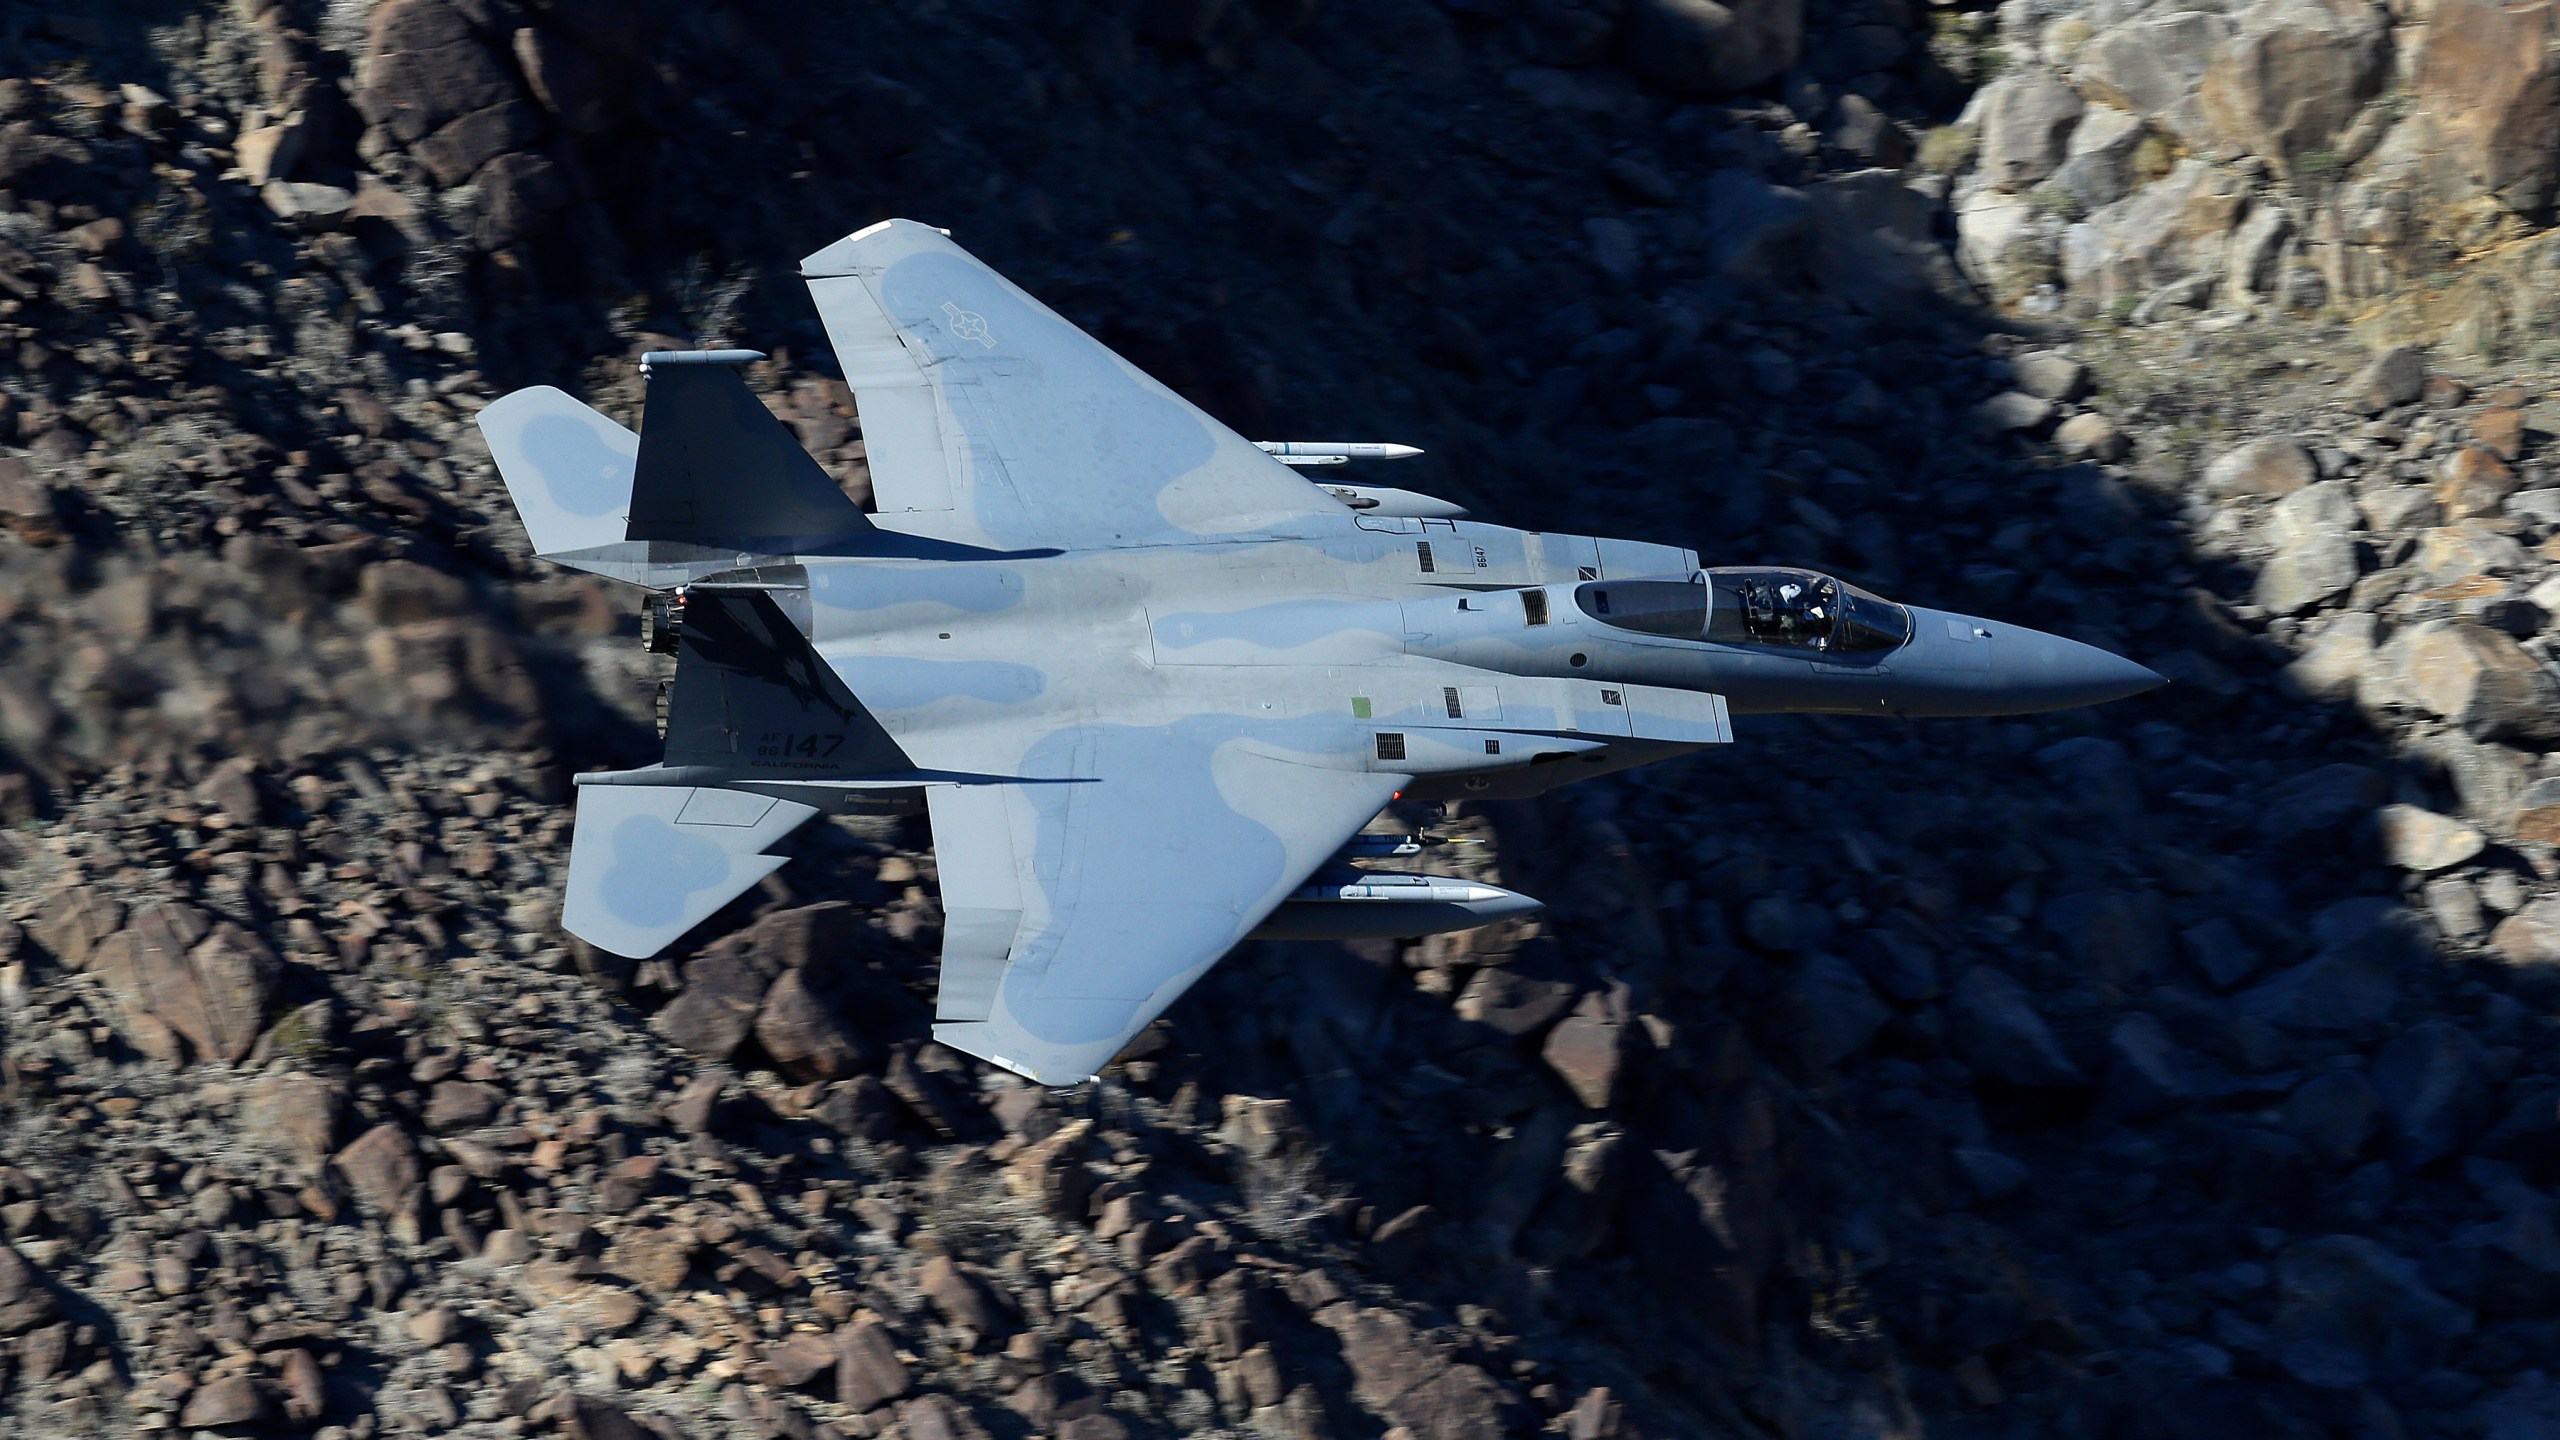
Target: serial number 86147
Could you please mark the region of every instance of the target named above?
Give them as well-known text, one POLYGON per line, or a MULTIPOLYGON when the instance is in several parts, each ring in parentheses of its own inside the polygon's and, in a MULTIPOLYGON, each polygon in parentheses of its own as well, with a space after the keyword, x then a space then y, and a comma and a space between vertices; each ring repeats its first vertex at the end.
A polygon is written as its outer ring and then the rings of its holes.
POLYGON ((758 741, 755 754, 758 759, 809 759, 822 760, 832 757, 845 742, 846 737, 839 733, 765 732, 758 741))

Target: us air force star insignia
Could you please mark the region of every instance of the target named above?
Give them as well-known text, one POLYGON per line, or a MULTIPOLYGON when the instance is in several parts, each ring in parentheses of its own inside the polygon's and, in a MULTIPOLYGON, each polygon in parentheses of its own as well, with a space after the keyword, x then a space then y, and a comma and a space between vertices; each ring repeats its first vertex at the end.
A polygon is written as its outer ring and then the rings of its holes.
POLYGON ((957 337, 975 341, 987 348, 994 348, 997 342, 991 333, 984 317, 977 312, 959 308, 955 302, 945 301, 941 307, 948 318, 948 330, 957 337))

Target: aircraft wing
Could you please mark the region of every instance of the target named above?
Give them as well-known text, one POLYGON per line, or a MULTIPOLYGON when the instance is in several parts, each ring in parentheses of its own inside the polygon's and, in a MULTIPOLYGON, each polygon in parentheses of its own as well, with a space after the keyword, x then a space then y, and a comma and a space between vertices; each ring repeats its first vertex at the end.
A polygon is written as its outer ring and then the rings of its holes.
POLYGON ((937 787, 927 794, 944 899, 945 947, 935 1035, 942 1042, 1048 1084, 1071 1084, 1092 1076, 1332 855, 1408 782, 1405 776, 1319 768, 1190 723, 1167 726, 1089 726, 1058 732, 1034 747, 1020 771, 1028 782, 937 787))
POLYGON ((802 271, 856 399, 880 524, 909 533, 994 549, 1098 548, 1187 543, 1249 533, 1313 534, 1349 518, 1343 505, 1022 291, 931 226, 893 219, 859 231, 803 259, 802 271))

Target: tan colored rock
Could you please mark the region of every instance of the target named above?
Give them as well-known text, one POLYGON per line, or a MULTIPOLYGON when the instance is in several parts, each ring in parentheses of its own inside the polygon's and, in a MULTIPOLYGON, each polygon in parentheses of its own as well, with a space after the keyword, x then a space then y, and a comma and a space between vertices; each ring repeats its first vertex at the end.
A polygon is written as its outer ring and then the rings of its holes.
POLYGON ((2472 437, 2476 445, 2486 449, 2503 461, 2512 462, 2520 457, 2525 446, 2526 426, 2522 410, 2512 407, 2493 407, 2483 411, 2472 421, 2472 437))
POLYGON ((2458 620, 2418 624, 2394 638, 2387 650, 2408 694, 2421 708, 2458 725, 2475 738, 2560 739, 2560 682, 2509 636, 2458 620))
POLYGON ((2517 540, 2475 519, 2440 526, 2421 532, 2413 563, 2429 585, 2442 585, 2483 573, 2510 572, 2527 569, 2526 551, 2517 540))
POLYGON ((2267 159, 2287 174, 2308 154, 2329 153, 2365 103, 2379 92, 2387 76, 2389 24, 2386 12, 2365 0, 2259 0, 2237 15, 2238 31, 2217 49, 2198 87, 2198 100, 2210 129, 2220 138, 2267 159))
POLYGON ((395 1214, 410 1206, 419 1186, 422 1172, 414 1149, 406 1133, 394 1122, 384 1122, 373 1127, 334 1156, 334 1164, 359 1202, 377 1214, 395 1214))
POLYGON ((2208 465, 2204 479, 2209 493, 2223 497, 2249 495, 2280 497, 2299 491, 2318 480, 2317 467, 2308 449, 2291 438, 2272 437, 2252 441, 2225 452, 2208 465))
POLYGON ((1590 993, 1549 1034, 1540 1052, 1549 1067, 1587 1108, 1606 1109, 1626 1058, 1626 1040, 1622 1027, 1612 1018, 1606 997, 1597 991, 1590 993))
POLYGON ((244 132, 234 144, 234 160, 251 187, 263 187, 272 180, 289 179, 301 160, 307 145, 309 128, 303 111, 294 111, 279 122, 244 132))
POLYGON ((188 1428, 222 1428, 244 1425, 263 1419, 268 1413, 267 1400, 257 1381, 248 1375, 232 1375, 201 1386, 190 1395, 179 1417, 180 1424, 188 1428))
POLYGON ((2451 160, 2510 210, 2534 214, 2549 204, 2560 172, 2560 7, 2549 0, 2520 4, 2486 0, 2435 0, 2410 72, 2413 97, 2444 137, 2451 160))
POLYGON ((2087 457, 2105 463, 2111 463, 2122 458, 2128 447, 2127 439, 2114 423, 2105 416, 2094 412, 2082 412, 2064 421, 2053 433, 2052 442, 2062 454, 2075 458, 2087 457))
POLYGON ((72 969, 85 969, 99 945, 123 926, 124 907, 90 886, 72 886, 47 899, 27 929, 34 939, 61 964, 72 969))
POLYGON ((2512 965, 2547 965, 2560 963, 2560 905, 2547 899, 2539 901, 2508 917, 2492 931, 2487 942, 2490 948, 2512 965))
POLYGON ((209 929, 203 913, 173 902, 153 901, 136 910, 125 929, 98 945, 92 965, 115 1001, 118 1027, 142 1053, 177 1064, 200 1060, 236 1061, 246 1056, 259 1033, 281 965, 274 953, 249 932, 227 921, 209 929))
POLYGON ((761 1045, 786 1072, 800 1079, 836 1079, 852 1073, 861 1063, 865 1048, 860 1038, 833 1008, 813 993, 805 981, 803 968, 785 969, 764 994, 754 1018, 754 1034, 761 1045))
POLYGON ((2525 788, 2519 800, 2512 824, 2513 836, 2522 841, 2560 845, 2560 779, 2536 780, 2525 788))
POLYGON ((838 1333, 837 1392, 839 1403, 864 1412, 904 1396, 912 1385, 907 1369, 887 1331, 874 1321, 855 1321, 838 1333))
POLYGON ((239 1112, 239 1127, 246 1136, 289 1152, 307 1167, 316 1166, 333 1151, 345 1102, 338 1083, 315 1075, 296 1073, 265 1075, 243 1089, 239 1112))
POLYGON ((1977 166, 1992 188, 2013 193, 2028 191, 2052 177, 2067 155, 2070 134, 2082 114, 2083 103, 2079 96, 2051 73, 2030 68, 2008 74, 1983 87, 1966 110, 1978 133, 1977 166))
POLYGON ((650 1294, 667 1295, 680 1290, 703 1246, 699 1235, 687 1226, 627 1231, 612 1243, 602 1261, 606 1269, 635 1283, 650 1294))
POLYGON ((2198 160, 2183 160, 2166 176, 2089 215, 2065 234, 2061 258, 2064 279, 2076 298, 2101 309, 2127 298, 2140 300, 2175 282, 2219 278, 2228 255, 2228 239, 2250 204, 2247 185, 2238 175, 2198 160))
POLYGON ((2365 414, 2375 414, 2417 401, 2422 395, 2427 374, 2423 352, 2414 345, 2393 346, 2374 356, 2348 383, 2349 401, 2365 414))
POLYGON ((2491 450, 2478 444, 2457 449, 2447 464, 2434 492, 2446 518, 2458 520, 2496 514, 2521 484, 2515 470, 2491 450))
POLYGON ((2315 635, 2300 657, 2281 671, 2277 678, 2278 687, 2292 697, 2304 699, 2342 700, 2354 696, 2361 678, 2373 664, 2378 618, 2367 612, 2347 611, 2337 615, 2315 635))
POLYGON ((2233 33, 2233 22, 2223 14, 2204 10, 2179 10, 2167 13, 2154 12, 2105 31, 2084 45, 2075 58, 2073 81, 2090 98, 2141 117, 2144 121, 2180 137, 2190 148, 2200 148, 2210 139, 2197 97, 2205 72, 2222 42, 2233 33))
POLYGON ((2487 842, 2481 832, 2459 820, 2412 805, 2395 803, 2381 807, 2374 815, 2376 845, 2384 862, 2396 868, 2428 874, 2456 866, 2480 854, 2487 842))

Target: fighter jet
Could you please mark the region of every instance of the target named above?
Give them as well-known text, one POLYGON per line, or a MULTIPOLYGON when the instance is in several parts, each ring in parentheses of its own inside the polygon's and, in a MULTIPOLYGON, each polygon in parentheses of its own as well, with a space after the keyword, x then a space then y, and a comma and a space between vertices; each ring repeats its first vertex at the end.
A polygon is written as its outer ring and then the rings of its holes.
POLYGON ((1332 460, 1393 460, 1406 445, 1246 441, 927 226, 893 219, 810 254, 800 268, 855 398, 875 506, 864 511, 799 444, 741 378, 752 350, 646 354, 644 425, 637 435, 555 388, 522 389, 483 409, 477 421, 539 557, 645 588, 644 644, 677 658, 662 698, 663 760, 639 770, 580 774, 562 925, 607 952, 650 957, 787 861, 768 849, 814 816, 921 804, 934 836, 943 920, 935 1037, 1045 1085, 1088 1080, 1239 942, 1256 935, 1406 937, 1463 929, 1540 907, 1501 886, 1355 866, 1420 850, 1420 840, 1362 834, 1389 801, 1519 797, 1733 741, 1732 716, 1778 712, 1927 716, 2005 715, 2094 704, 2151 689, 2161 677, 2103 649, 1998 621, 1898 604, 1807 568, 1709 567, 1681 546, 1487 525, 1428 495, 1329 480, 1332 460))

